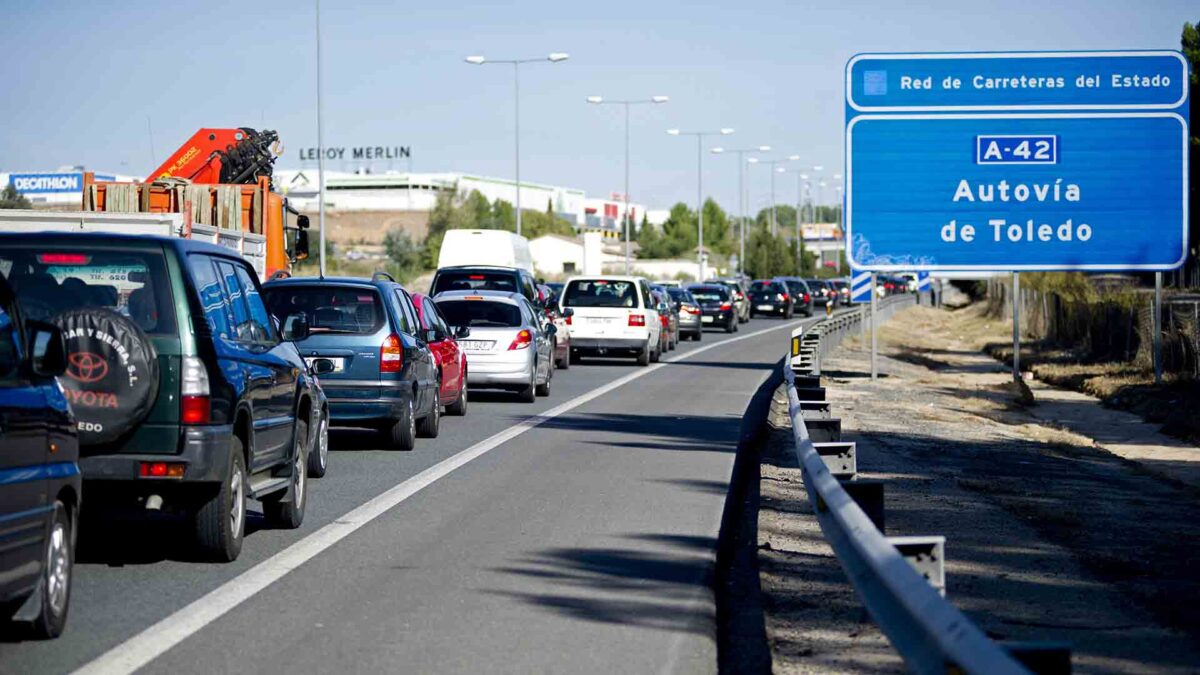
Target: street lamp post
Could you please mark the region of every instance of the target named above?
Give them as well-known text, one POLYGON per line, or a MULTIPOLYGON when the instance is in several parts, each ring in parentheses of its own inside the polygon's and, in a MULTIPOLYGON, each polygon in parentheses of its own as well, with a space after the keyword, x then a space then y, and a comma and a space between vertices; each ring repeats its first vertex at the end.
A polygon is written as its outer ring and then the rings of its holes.
POLYGON ((698 199, 697 203, 698 233, 698 281, 703 282, 705 277, 705 261, 703 237, 703 210, 702 175, 703 139, 707 136, 728 135, 734 133, 734 128, 722 128, 716 131, 704 131, 700 132, 684 131, 677 129, 668 129, 667 134, 675 136, 694 136, 697 140, 697 157, 698 161, 697 170, 697 193, 698 199))
POLYGON ((519 65, 527 63, 539 63, 543 62, 558 63, 569 58, 568 54, 555 52, 543 58, 523 59, 487 59, 482 56, 475 55, 466 57, 465 62, 474 65, 501 64, 509 64, 513 65, 514 85, 515 136, 515 153, 514 157, 516 190, 516 232, 519 236, 522 232, 521 188, 520 171, 520 118, 519 91, 519 65))
POLYGON ((614 100, 610 101, 604 99, 600 96, 589 96, 586 102, 597 105, 614 104, 623 106, 625 117, 624 208, 623 212, 625 245, 625 274, 629 275, 631 271, 631 232, 629 208, 630 133, 630 106, 644 104, 660 104, 669 101, 669 96, 654 96, 648 99, 614 100))
POLYGON ((746 153, 765 152, 772 150, 770 145, 761 145, 756 148, 734 149, 727 149, 720 147, 712 148, 711 153, 718 154, 727 152, 736 154, 738 158, 739 222, 739 257, 737 270, 740 276, 743 272, 745 257, 745 233, 746 229, 745 198, 744 169, 745 157, 746 153))
POLYGON ((787 171, 777 165, 790 161, 796 161, 800 157, 796 155, 792 155, 786 158, 770 160, 763 160, 752 157, 746 161, 753 164, 761 163, 771 167, 771 233, 773 237, 777 234, 776 202, 775 195, 775 174, 787 171))
POLYGON ((322 279, 326 274, 326 238, 325 215, 325 190, 326 178, 324 168, 323 126, 322 113, 322 69, 320 23, 320 0, 316 0, 316 40, 317 72, 316 83, 317 87, 316 98, 317 139, 318 149, 318 192, 319 210, 318 214, 319 228, 319 274, 322 279))

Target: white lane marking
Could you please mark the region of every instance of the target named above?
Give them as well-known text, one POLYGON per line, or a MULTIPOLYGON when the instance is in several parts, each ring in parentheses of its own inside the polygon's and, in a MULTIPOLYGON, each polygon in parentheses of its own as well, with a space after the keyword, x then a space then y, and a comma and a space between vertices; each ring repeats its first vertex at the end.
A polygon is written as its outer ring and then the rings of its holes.
POLYGON ((318 530, 116 646, 73 672, 79 675, 131 673, 145 665, 249 599, 260 591, 344 538, 435 482, 504 443, 545 422, 570 411, 592 400, 653 372, 669 363, 678 362, 707 351, 771 332, 794 327, 795 322, 787 322, 776 326, 702 346, 648 367, 642 368, 525 420, 458 453, 398 484, 318 530))

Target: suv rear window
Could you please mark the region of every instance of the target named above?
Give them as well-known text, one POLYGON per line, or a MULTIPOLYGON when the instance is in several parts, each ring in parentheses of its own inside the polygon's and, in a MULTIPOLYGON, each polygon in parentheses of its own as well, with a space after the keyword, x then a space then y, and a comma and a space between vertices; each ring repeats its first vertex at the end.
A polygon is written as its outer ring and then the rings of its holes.
POLYGON ((330 333, 364 335, 374 334, 382 328, 385 318, 385 311, 379 294, 374 288, 342 287, 327 285, 284 285, 264 289, 267 307, 280 322, 284 322, 288 316, 299 313, 305 313, 311 334, 330 333))
POLYGON ((438 273, 430 294, 435 295, 442 292, 459 290, 464 291, 491 290, 507 292, 524 292, 517 285, 517 274, 512 272, 479 270, 481 271, 448 271, 438 273))
POLYGON ((516 327, 521 325, 521 313, 519 307, 513 304, 481 300, 436 300, 436 304, 449 325, 457 327, 467 326, 474 327, 516 327))
POLYGON ((694 298, 700 301, 724 301, 729 299, 729 290, 723 287, 711 286, 709 287, 694 287, 689 289, 694 298))
POLYGON ((102 308, 115 311, 131 319, 150 335, 170 335, 176 332, 172 288, 162 253, 154 251, 129 252, 70 245, 49 247, 0 246, 0 271, 12 287, 26 318, 46 321, 65 311, 83 308, 102 308))
POLYGON ((637 308, 638 304, 637 295, 637 285, 631 281, 591 280, 574 280, 569 283, 564 294, 563 307, 633 308, 637 308))
POLYGON ((783 292, 784 289, 777 283, 756 281, 750 286, 750 292, 755 293, 769 292, 770 293, 778 293, 783 292))

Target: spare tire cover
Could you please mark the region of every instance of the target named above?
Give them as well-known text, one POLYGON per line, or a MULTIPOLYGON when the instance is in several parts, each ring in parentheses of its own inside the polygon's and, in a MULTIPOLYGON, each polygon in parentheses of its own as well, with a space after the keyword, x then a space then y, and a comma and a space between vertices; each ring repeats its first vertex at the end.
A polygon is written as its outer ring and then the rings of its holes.
POLYGON ((144 331, 127 317, 107 309, 90 308, 67 311, 56 316, 53 322, 63 330, 67 361, 66 373, 59 378, 77 419, 80 444, 90 445, 110 442, 118 438, 144 419, 155 402, 159 383, 159 372, 156 351, 144 331))

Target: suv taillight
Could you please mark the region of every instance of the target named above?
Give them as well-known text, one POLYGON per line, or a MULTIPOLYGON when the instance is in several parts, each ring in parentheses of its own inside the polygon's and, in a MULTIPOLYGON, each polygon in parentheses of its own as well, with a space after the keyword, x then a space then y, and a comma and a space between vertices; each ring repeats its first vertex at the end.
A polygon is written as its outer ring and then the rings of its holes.
POLYGON ((564 320, 566 325, 570 326, 573 325, 572 322, 572 316, 566 316, 564 320))
POLYGON ((803 296, 803 301, 805 302, 809 302, 810 300, 810 295, 806 292, 803 296))
POLYGON ((524 349, 529 347, 532 341, 532 336, 529 330, 523 329, 516 336, 508 348, 509 351, 524 349))
POLYGON ((789 299, 789 295, 785 293, 784 294, 780 294, 777 296, 780 301, 786 301, 789 299))
POLYGON ((644 316, 639 314, 630 314, 628 318, 628 327, 643 327, 646 325, 644 316))
POLYGON ((732 304, 727 302, 726 303, 722 303, 719 308, 722 311, 727 311, 731 309, 732 308, 732 304))
POLYGON ((185 356, 182 360, 181 395, 180 402, 180 415, 181 423, 189 425, 206 424, 211 421, 211 403, 209 382, 206 369, 203 363, 199 358, 192 356, 185 356))
POLYGON ((379 373, 393 373, 400 372, 403 361, 401 342, 399 337, 395 334, 391 334, 385 338, 380 348, 380 352, 379 373))

